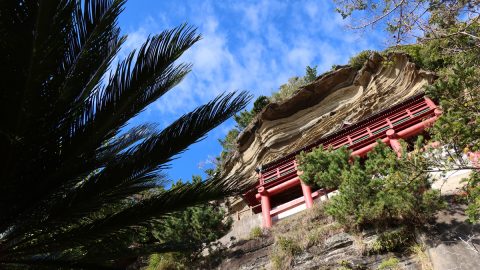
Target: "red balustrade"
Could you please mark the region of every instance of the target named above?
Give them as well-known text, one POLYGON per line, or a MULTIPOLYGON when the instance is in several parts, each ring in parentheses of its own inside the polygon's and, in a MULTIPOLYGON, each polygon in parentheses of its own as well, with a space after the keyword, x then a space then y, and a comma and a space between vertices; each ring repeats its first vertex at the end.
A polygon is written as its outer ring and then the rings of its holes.
MULTIPOLYGON (((296 156, 303 151, 308 152, 321 145, 326 149, 330 148, 335 149, 345 146, 352 151, 352 155, 356 155, 363 156, 375 146, 378 140, 391 144, 400 156, 398 139, 401 138, 405 139, 411 136, 419 134, 429 125, 434 122, 440 113, 433 101, 424 96, 416 96, 394 107, 370 117, 366 119, 323 138, 316 142, 290 154, 280 159, 265 165, 263 170, 259 172, 259 181, 255 188, 245 194, 247 201, 252 205, 258 204, 258 200, 262 202, 262 210, 264 217, 264 226, 271 227, 271 216, 269 196, 273 195, 300 184, 299 173, 297 169, 296 156)), ((302 184, 302 190, 304 194, 303 201, 307 202, 307 206, 311 207, 312 191, 307 187, 302 184)), ((274 214, 278 212, 274 210, 274 214)))
MULTIPOLYGON (((364 124, 353 128, 349 127, 345 129, 346 133, 339 136, 329 136, 301 150, 308 152, 322 144, 323 147, 337 149, 344 146, 353 151, 360 149, 365 146, 374 143, 378 140, 386 138, 386 131, 392 129, 397 132, 414 125, 420 123, 426 119, 434 118, 436 106, 427 98, 422 97, 416 100, 404 108, 398 109, 390 113, 375 117, 377 119, 371 119, 364 124)), ((281 182, 285 176, 292 176, 296 170, 295 155, 286 160, 283 160, 276 165, 275 162, 270 163, 264 171, 263 169, 260 179, 259 185, 263 185, 277 180, 281 182)))

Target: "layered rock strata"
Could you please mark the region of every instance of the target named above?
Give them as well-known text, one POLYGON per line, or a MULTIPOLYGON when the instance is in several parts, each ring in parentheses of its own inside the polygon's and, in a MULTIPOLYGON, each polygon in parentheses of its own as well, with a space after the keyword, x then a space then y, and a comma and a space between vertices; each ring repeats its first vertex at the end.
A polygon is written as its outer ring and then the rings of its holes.
POLYGON ((280 103, 274 103, 267 105, 248 127, 240 134, 237 141, 238 151, 225 163, 223 175, 230 176, 234 174, 242 177, 247 181, 256 182, 255 168, 261 164, 265 164, 316 141, 322 137, 341 128, 347 122, 354 123, 379 111, 385 109, 421 92, 426 84, 431 83, 436 75, 420 69, 404 54, 390 54, 386 60, 377 54, 372 54, 369 60, 365 62, 364 66, 358 71, 348 66, 344 66, 320 76, 314 82, 299 89, 291 98, 280 103))

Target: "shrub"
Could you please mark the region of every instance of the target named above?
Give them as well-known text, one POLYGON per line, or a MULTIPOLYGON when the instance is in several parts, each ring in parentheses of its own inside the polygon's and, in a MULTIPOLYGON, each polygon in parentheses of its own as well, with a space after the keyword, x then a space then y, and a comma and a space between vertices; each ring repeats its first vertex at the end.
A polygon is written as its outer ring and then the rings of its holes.
POLYGON ((272 254, 270 258, 270 261, 272 265, 272 269, 277 270, 284 270, 283 263, 284 265, 283 258, 277 254, 272 254))
POLYGON ((275 241, 274 249, 270 257, 271 264, 273 269, 288 269, 291 264, 294 256, 299 253, 302 249, 297 242, 293 239, 289 237, 282 236, 278 236, 275 241))
POLYGON ((306 69, 305 75, 302 77, 295 76, 288 79, 288 82, 280 86, 278 91, 273 93, 270 99, 275 102, 281 102, 291 97, 295 93, 299 90, 299 88, 315 80, 317 76, 317 66, 313 67, 307 66, 306 69))
POLYGON ((162 254, 154 254, 150 256, 149 260, 149 264, 146 270, 174 270, 187 269, 187 266, 185 264, 186 261, 184 256, 182 254, 178 253, 166 253, 162 254))
POLYGON ((371 250, 374 253, 380 253, 396 251, 401 251, 408 247, 412 242, 414 238, 412 234, 408 229, 404 228, 399 229, 385 232, 379 235, 378 237, 372 245, 371 250))
POLYGON ((327 238, 340 231, 341 231, 341 227, 340 224, 336 223, 330 223, 332 224, 327 224, 322 226, 318 226, 308 231, 307 239, 307 243, 306 246, 308 247, 316 245, 324 242, 327 238))
POLYGON ((384 259, 380 265, 379 264, 378 270, 393 270, 400 269, 398 264, 399 264, 400 261, 396 258, 395 257, 391 257, 391 258, 385 260, 384 259))
POLYGON ((271 97, 274 102, 281 102, 289 98, 295 93, 297 92, 300 87, 306 84, 305 78, 296 76, 288 79, 288 82, 280 86, 278 91, 274 93, 273 93, 271 97))
POLYGON ((357 69, 357 70, 362 68, 364 64, 369 58, 370 56, 374 51, 370 50, 366 50, 362 51, 358 54, 350 59, 348 63, 352 68, 357 69))
POLYGON ((325 149, 321 144, 320 146, 307 153, 303 152, 298 156, 299 168, 303 173, 300 177, 302 181, 310 185, 331 189, 336 189, 340 184, 342 172, 349 167, 350 151, 349 152, 345 146, 335 151, 331 149, 325 149))
POLYGON ((397 46, 387 49, 386 52, 400 52, 408 54, 413 62, 418 66, 424 69, 433 71, 437 71, 445 66, 452 61, 452 56, 448 54, 439 53, 439 46, 442 45, 438 42, 430 42, 427 44, 422 45, 420 44, 416 44, 400 46, 397 46))
POLYGON ((468 216, 468 220, 473 223, 478 223, 480 220, 480 173, 477 171, 473 171, 467 181, 466 189, 467 193, 467 197, 466 199, 469 204, 465 212, 468 216))
POLYGON ((257 114, 261 112, 265 106, 266 107, 270 102, 270 101, 268 97, 261 95, 263 96, 259 96, 254 102, 253 108, 252 111, 253 112, 257 114))
POLYGON ((259 238, 263 236, 263 232, 261 228, 259 227, 254 227, 250 232, 250 238, 253 239, 259 238))
POLYGON ((438 191, 430 190, 429 174, 420 171, 412 174, 413 169, 407 157, 398 158, 395 152, 380 141, 377 146, 368 154, 368 158, 364 162, 355 157, 349 162, 350 152, 344 148, 333 151, 324 151, 321 147, 311 153, 300 155, 300 169, 304 171, 301 179, 310 184, 313 183, 320 186, 330 188, 338 186, 339 194, 331 199, 325 208, 326 213, 333 217, 340 223, 348 227, 353 227, 357 228, 364 225, 372 225, 376 227, 386 227, 391 224, 420 224, 432 217, 435 212, 443 206, 438 191))
POLYGON ((292 256, 299 253, 301 250, 300 246, 295 242, 291 239, 286 237, 280 236, 277 239, 276 243, 279 248, 287 254, 292 256))

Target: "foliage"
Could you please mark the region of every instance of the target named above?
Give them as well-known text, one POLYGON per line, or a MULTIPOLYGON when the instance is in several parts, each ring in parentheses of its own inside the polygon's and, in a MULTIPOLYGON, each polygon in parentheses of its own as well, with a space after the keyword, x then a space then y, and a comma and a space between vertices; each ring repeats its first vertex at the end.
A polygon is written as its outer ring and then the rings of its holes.
POLYGON ((165 219, 164 223, 154 229, 153 234, 162 241, 173 240, 180 243, 191 245, 192 249, 188 252, 192 257, 194 251, 198 251, 198 249, 202 247, 202 244, 207 244, 218 239, 229 231, 232 221, 231 219, 225 220, 225 214, 223 209, 219 206, 207 204, 188 208, 165 219))
POLYGON ((444 144, 458 147, 456 156, 462 155, 465 148, 469 151, 475 152, 480 150, 480 126, 477 124, 480 123, 480 69, 477 67, 466 67, 459 64, 455 64, 450 75, 446 78, 438 81, 427 89, 429 95, 440 100, 440 105, 443 111, 442 116, 435 124, 432 129, 433 139, 441 142, 444 144))
MULTIPOLYGON (((156 239, 163 241, 174 241, 191 247, 184 252, 174 252, 163 254, 155 254, 150 257, 150 262, 149 267, 152 269, 188 269, 190 265, 199 261, 203 247, 208 246, 209 243, 216 240, 227 233, 231 226, 232 222, 231 218, 225 219, 225 210, 218 205, 212 204, 204 204, 199 206, 189 207, 182 211, 173 214, 165 218, 163 223, 159 226, 152 228, 152 232, 156 239)), ((197 183, 201 182, 201 178, 197 176, 193 176, 192 182, 197 183)), ((181 182, 175 185, 182 185, 181 182)))
POLYGON ((426 70, 437 71, 445 67, 448 63, 452 61, 452 54, 443 54, 439 52, 440 47, 441 45, 439 41, 435 42, 430 42, 426 44, 413 44, 409 45, 399 46, 392 47, 386 50, 386 52, 402 52, 407 54, 411 57, 412 61, 416 63, 420 67, 426 70))
POLYGON ((316 79, 317 75, 317 66, 313 67, 307 66, 306 69, 306 75, 302 77, 294 76, 296 77, 289 78, 287 83, 280 86, 277 92, 274 92, 271 97, 272 102, 281 102, 291 97, 295 93, 299 90, 299 88, 311 82, 316 79))
POLYGON ((225 155, 229 154, 236 150, 237 146, 236 145, 236 140, 240 132, 238 129, 234 128, 229 131, 224 139, 219 139, 219 141, 222 147, 222 157, 225 155))
POLYGON ((236 121, 237 125, 236 129, 240 131, 246 128, 257 114, 262 111, 263 108, 267 106, 270 102, 269 98, 265 96, 259 96, 255 101, 252 110, 249 111, 245 110, 234 116, 234 120, 236 121))
POLYGON ((336 10, 344 19, 350 16, 351 28, 359 30, 370 29, 371 26, 380 25, 390 34, 395 44, 405 43, 410 41, 414 38, 423 41, 427 40, 448 38, 465 39, 477 38, 479 37, 470 31, 472 24, 478 23, 479 16, 478 9, 478 1, 474 0, 458 1, 416 0, 402 1, 380 0, 334 0, 337 6, 336 10), (452 25, 457 26, 452 29, 452 25))
POLYGON ((377 269, 380 270, 394 270, 401 269, 398 264, 400 262, 398 258, 392 257, 382 261, 380 265, 379 265, 377 269))
POLYGON ((341 182, 341 175, 344 170, 350 167, 349 163, 350 157, 350 153, 344 148, 333 152, 331 148, 325 150, 323 146, 320 146, 307 153, 303 152, 298 156, 299 168, 303 173, 300 177, 302 181, 308 184, 329 189, 337 189, 341 182))
MULTIPOLYGON (((365 29, 375 25, 380 25, 392 35, 392 39, 396 45, 388 51, 402 51, 408 53, 418 65, 426 69, 436 71, 439 77, 435 84, 427 89, 427 93, 438 100, 443 111, 442 115, 430 131, 433 139, 445 146, 440 151, 432 150, 428 161, 422 162, 420 170, 447 172, 454 170, 471 169, 478 165, 473 164, 464 157, 479 151, 479 123, 480 86, 479 82, 480 66, 480 16, 478 0, 452 1, 420 0, 404 1, 377 0, 373 1, 361 0, 335 0, 338 12, 345 18, 350 17, 354 29, 365 29), (417 41, 414 45, 398 46, 410 42, 417 41)), ((474 173, 470 178, 469 189, 472 193, 468 197, 470 205, 468 213, 471 221, 478 221, 479 209, 476 205, 480 199, 480 194, 475 192, 477 184, 474 173)))
POLYGON ((251 239, 255 239, 259 238, 263 236, 263 232, 261 228, 257 226, 257 227, 252 228, 252 230, 250 232, 250 237, 251 239))
POLYGON ((0 95, 2 126, 0 130, 0 146, 5 160, 1 163, 2 197, 0 204, 0 268, 83 268, 122 267, 122 263, 146 254, 188 250, 192 246, 167 237, 158 240, 151 230, 165 225, 168 219, 184 209, 237 192, 240 187, 235 179, 209 179, 199 183, 183 184, 168 190, 159 189, 166 177, 162 173, 174 157, 202 138, 212 129, 246 106, 249 100, 247 93, 222 95, 182 116, 162 130, 157 130, 154 125, 127 126, 129 120, 180 82, 190 72, 190 64, 176 63, 180 56, 200 39, 194 28, 183 25, 149 37, 137 51, 131 53, 123 60, 113 61, 126 38, 120 35, 117 19, 124 7, 125 0, 71 1, 3 1, 0 10, 1 87, 0 95))
POLYGON ((291 262, 293 257, 301 251, 300 247, 293 239, 283 236, 278 236, 275 241, 275 244, 273 250, 273 254, 270 258, 273 268, 274 269, 287 269, 291 262))
POLYGON ((275 236, 275 242, 269 256, 273 269, 288 269, 292 263, 294 255, 315 245, 321 246, 325 240, 333 235, 337 234, 343 230, 339 224, 334 222, 331 218, 326 215, 323 208, 323 204, 314 204, 313 208, 298 213, 295 218, 283 219, 279 221, 275 225, 270 231, 275 236))
POLYGON ((278 254, 272 254, 270 257, 270 261, 272 265, 272 269, 277 270, 281 270, 285 269, 284 263, 282 259, 284 259, 278 254))
POLYGON ((280 236, 276 239, 276 244, 277 244, 279 249, 288 254, 293 256, 294 255, 300 252, 301 250, 297 243, 293 241, 293 240, 286 237, 280 236))
POLYGON ((256 114, 251 111, 250 111, 245 110, 234 116, 234 119, 237 124, 236 127, 237 130, 242 130, 246 128, 253 119, 256 114))
POLYGON ((308 66, 306 68, 306 72, 304 78, 307 83, 313 82, 317 77, 317 66, 312 67, 308 66))
POLYGON ((358 158, 348 161, 351 152, 344 148, 333 151, 318 150, 309 157, 319 157, 319 159, 304 160, 300 166, 312 172, 305 173, 306 179, 310 174, 315 178, 306 180, 311 183, 328 184, 332 183, 331 177, 336 177, 334 184, 338 184, 339 194, 333 197, 326 207, 326 212, 342 224, 348 227, 357 227, 370 224, 378 227, 401 223, 411 224, 422 223, 432 216, 442 206, 438 191, 430 190, 428 175, 423 171, 413 174, 408 157, 398 158, 395 152, 384 144, 380 142, 368 155, 368 158, 362 161, 358 158))
POLYGON ((426 252, 427 248, 424 244, 415 244, 410 247, 410 252, 414 255, 417 262, 419 263, 422 270, 433 270, 432 264, 428 255, 426 252))
POLYGON ((162 254, 154 254, 150 256, 149 260, 149 264, 146 269, 147 270, 175 270, 188 269, 186 265, 187 265, 187 263, 183 254, 179 253, 166 253, 162 254))
POLYGON ((253 107, 252 112, 256 114, 260 113, 263 109, 265 107, 270 103, 270 101, 268 97, 261 95, 263 96, 259 96, 255 101, 253 107))
POLYGON ((476 171, 469 177, 466 187, 467 193, 467 200, 469 204, 466 210, 466 214, 467 214, 470 222, 475 223, 480 222, 480 172, 476 171))
MULTIPOLYGON (((434 28, 430 27, 418 44, 400 47, 395 49, 409 53, 418 65, 424 68, 436 71, 439 76, 438 80, 426 89, 428 95, 439 101, 443 113, 430 130, 432 141, 440 142, 444 147, 440 150, 430 149, 430 158, 423 166, 433 170, 444 172, 453 170, 474 169, 479 164, 474 164, 467 158, 480 150, 480 129, 478 128, 480 120, 480 37, 479 13, 472 10, 472 1, 453 1, 448 8, 441 3, 437 3, 431 10, 431 17, 429 23, 437 26, 434 28)), ((467 188, 467 200, 469 204, 467 212, 470 221, 478 223, 480 195, 477 191, 478 181, 475 171, 469 178, 467 188)))
POLYGON ((373 244, 372 243, 371 251, 375 253, 380 253, 398 251, 402 251, 410 245, 414 239, 412 232, 407 228, 403 227, 397 230, 382 232, 384 233, 380 234, 373 244))
POLYGON ((371 55, 374 51, 370 50, 365 50, 350 58, 348 64, 353 68, 358 70, 362 68, 365 62, 369 59, 371 55))

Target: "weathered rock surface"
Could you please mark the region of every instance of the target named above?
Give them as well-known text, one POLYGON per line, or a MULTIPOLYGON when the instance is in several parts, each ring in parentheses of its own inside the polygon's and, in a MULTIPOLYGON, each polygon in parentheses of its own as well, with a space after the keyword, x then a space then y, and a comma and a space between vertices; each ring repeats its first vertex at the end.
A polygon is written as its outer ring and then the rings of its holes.
POLYGON ((466 220, 465 210, 466 206, 461 204, 456 204, 451 202, 445 210, 439 212, 436 217, 436 221, 427 234, 423 235, 422 239, 428 248, 428 254, 432 263, 433 269, 438 270, 446 270, 455 269, 459 270, 480 269, 480 224, 469 224, 466 220))
MULTIPOLYGON (((307 270, 320 269, 338 269, 344 262, 352 269, 377 269, 380 264, 385 260, 392 257, 399 258, 398 269, 413 270, 421 270, 420 266, 412 256, 407 256, 400 254, 388 253, 390 254, 370 255, 362 254, 354 244, 354 237, 346 233, 342 232, 327 239, 323 245, 314 246, 296 255, 293 259, 289 269, 307 270)), ((262 238, 242 241, 231 247, 226 255, 226 258, 216 269, 240 269, 244 270, 265 269, 270 269, 272 268, 270 255, 274 254, 273 239, 272 235, 267 235, 262 238)))
POLYGON ((341 248, 352 245, 353 243, 353 237, 350 235, 346 233, 340 233, 338 234, 333 236, 327 239, 324 244, 325 245, 324 250, 327 251, 341 248))
POLYGON ((270 261, 269 255, 273 246, 274 240, 271 235, 266 235, 268 236, 257 239, 247 240, 243 240, 236 243, 228 249, 228 253, 225 260, 224 259, 218 269, 242 269, 246 270, 261 269, 262 266, 266 266, 270 261))
POLYGON ((295 95, 281 103, 269 104, 244 131, 238 138, 238 152, 226 162, 223 174, 229 176, 234 174, 250 181, 255 181, 255 167, 261 164, 265 164, 306 145, 314 142, 325 135, 339 129, 345 121, 355 122, 376 112, 398 103, 422 91, 423 86, 435 79, 433 74, 419 69, 404 54, 394 54, 390 56, 388 61, 382 61, 381 55, 375 54, 367 61, 362 69, 358 71, 346 66, 320 76, 312 83, 300 89, 295 95))

